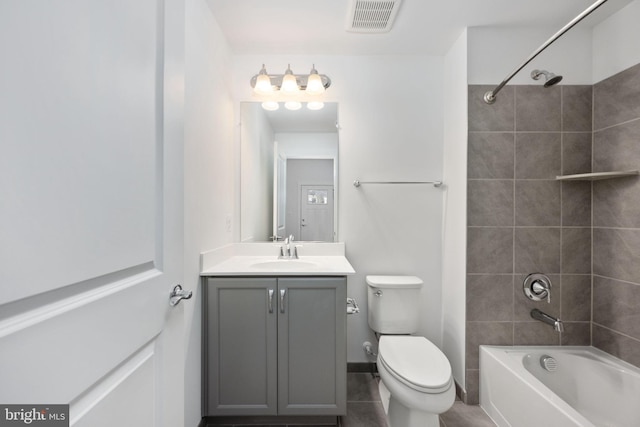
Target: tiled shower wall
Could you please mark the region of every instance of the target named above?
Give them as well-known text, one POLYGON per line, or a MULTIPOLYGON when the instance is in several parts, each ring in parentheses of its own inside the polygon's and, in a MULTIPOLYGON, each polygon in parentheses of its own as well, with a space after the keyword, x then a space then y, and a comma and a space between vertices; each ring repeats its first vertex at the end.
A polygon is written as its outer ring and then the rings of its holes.
MULTIPOLYGON (((593 307, 592 340, 593 345, 640 367, 640 177, 627 178, 597 181, 593 183, 593 307)), ((595 172, 618 170, 640 169, 640 64, 594 85, 593 168, 595 172)))
POLYGON ((521 85, 504 87, 493 106, 483 102, 483 94, 494 86, 469 86, 468 190, 466 380, 466 403, 478 404, 479 365, 478 346, 482 344, 499 345, 590 345, 591 294, 591 182, 560 182, 555 179, 557 175, 591 172, 592 106, 592 86, 558 86, 550 87, 521 85), (524 295, 522 283, 528 273, 546 273, 552 281, 551 302, 532 302, 524 295), (552 327, 532 319, 529 312, 535 307, 565 322, 565 332, 559 335, 552 327))
POLYGON ((466 403, 477 404, 479 376, 478 346, 482 344, 499 345, 593 345, 640 367, 640 178, 635 177, 586 182, 582 181, 562 182, 554 180, 556 175, 640 169, 640 64, 592 86, 507 86, 501 91, 495 104, 487 106, 481 98, 492 86, 469 85, 468 193, 467 290, 466 403), (549 275, 553 283, 551 303, 530 301, 522 294, 522 282, 527 273, 541 272, 549 275), (531 319, 529 313, 534 306, 565 321, 565 332, 559 335, 551 327, 531 319))

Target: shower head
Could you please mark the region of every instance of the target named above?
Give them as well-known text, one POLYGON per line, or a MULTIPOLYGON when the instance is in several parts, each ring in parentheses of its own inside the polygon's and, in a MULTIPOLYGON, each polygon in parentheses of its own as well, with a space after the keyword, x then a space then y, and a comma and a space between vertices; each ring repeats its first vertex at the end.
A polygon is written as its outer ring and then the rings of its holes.
POLYGON ((554 85, 560 82, 563 77, 547 71, 545 70, 538 70, 536 69, 531 72, 532 79, 537 80, 544 74, 545 80, 544 87, 549 87, 554 85))

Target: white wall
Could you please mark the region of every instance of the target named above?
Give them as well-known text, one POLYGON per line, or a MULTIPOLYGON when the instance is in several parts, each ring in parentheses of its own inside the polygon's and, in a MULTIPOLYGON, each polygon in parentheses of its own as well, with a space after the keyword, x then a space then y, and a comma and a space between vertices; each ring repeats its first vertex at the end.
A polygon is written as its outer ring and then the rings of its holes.
MULTIPOLYGON (((532 53, 552 36, 560 28, 470 27, 468 31, 468 62, 469 84, 486 84, 497 85, 528 58, 532 53)), ((551 45, 512 79, 509 84, 542 84, 530 78, 530 74, 533 69, 544 69, 563 76, 562 84, 592 84, 591 65, 592 61, 591 50, 591 28, 578 25, 551 45)))
POLYGON ((443 178, 445 183, 442 250, 443 254, 443 318, 442 322, 443 336, 443 349, 451 364, 454 378, 461 387, 465 388, 466 274, 466 236, 467 214, 467 130, 468 126, 467 113, 467 30, 465 29, 445 56, 444 63, 444 169, 443 178))
POLYGON ((357 189, 351 184, 355 180, 440 180, 442 175, 443 131, 443 58, 426 56, 396 56, 244 55, 234 57, 234 66, 236 102, 254 100, 248 81, 264 63, 271 73, 283 72, 289 62, 295 73, 306 73, 314 62, 319 72, 332 78, 332 85, 325 94, 325 100, 339 102, 339 238, 346 243, 347 255, 357 273, 348 279, 348 295, 357 299, 363 309, 360 314, 348 318, 348 358, 350 362, 367 361, 361 345, 366 340, 375 341, 367 323, 365 276, 369 274, 404 274, 417 275, 425 281, 421 299, 421 334, 441 345, 441 246, 442 190, 429 186, 363 186, 357 189))
POLYGON ((640 62, 640 49, 638 49, 638 43, 640 36, 640 0, 636 0, 598 25, 593 28, 593 58, 592 83, 596 83, 640 62))
POLYGON ((185 426, 193 427, 199 424, 201 416, 201 294, 199 275, 199 253, 231 243, 234 235, 233 222, 231 231, 227 231, 227 217, 234 218, 237 189, 234 143, 234 106, 230 89, 232 76, 229 66, 231 59, 229 49, 216 21, 204 0, 186 0, 185 126, 184 169, 184 200, 185 234, 184 267, 185 273, 183 288, 194 290, 194 297, 184 305, 185 315, 185 391, 185 426))

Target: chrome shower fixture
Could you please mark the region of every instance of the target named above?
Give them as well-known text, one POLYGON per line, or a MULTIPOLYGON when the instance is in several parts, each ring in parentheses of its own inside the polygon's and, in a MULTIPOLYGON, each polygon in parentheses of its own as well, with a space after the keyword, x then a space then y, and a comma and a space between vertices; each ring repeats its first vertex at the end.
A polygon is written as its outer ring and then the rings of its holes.
POLYGON ((545 70, 538 70, 536 69, 531 72, 531 78, 535 80, 539 80, 541 76, 545 77, 544 88, 549 87, 554 85, 560 82, 563 78, 563 77, 547 71, 545 70))
MULTIPOLYGON (((497 86, 492 90, 486 92, 483 97, 485 104, 491 104, 495 103, 498 92, 519 72, 543 51, 564 34, 606 2, 609 0, 598 0, 557 32, 548 40, 536 50, 519 66, 513 71, 497 86)), ((555 79, 549 80, 545 83, 545 87, 558 83, 562 77, 554 75, 555 79)))

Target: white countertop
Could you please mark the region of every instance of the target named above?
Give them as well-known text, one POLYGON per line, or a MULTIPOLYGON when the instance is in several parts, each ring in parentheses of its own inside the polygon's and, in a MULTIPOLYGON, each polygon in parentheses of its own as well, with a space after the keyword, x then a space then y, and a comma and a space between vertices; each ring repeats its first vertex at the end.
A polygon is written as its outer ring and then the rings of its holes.
POLYGON ((345 248, 343 243, 326 243, 294 242, 298 249, 299 259, 278 259, 282 243, 269 243, 244 243, 232 244, 219 249, 201 254, 201 276, 322 276, 331 276, 355 274, 355 271, 344 255, 345 248))

